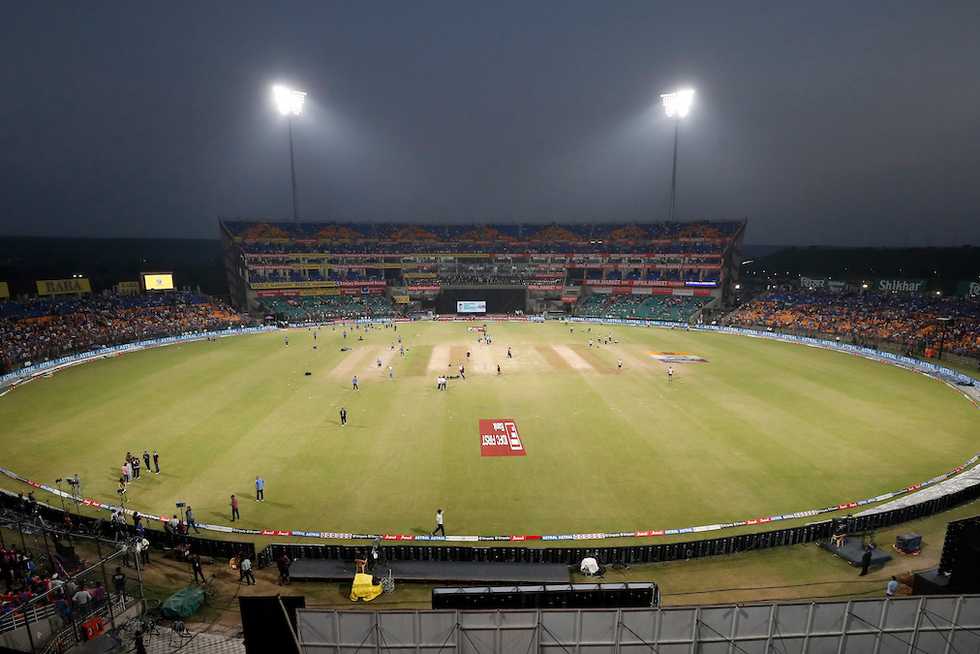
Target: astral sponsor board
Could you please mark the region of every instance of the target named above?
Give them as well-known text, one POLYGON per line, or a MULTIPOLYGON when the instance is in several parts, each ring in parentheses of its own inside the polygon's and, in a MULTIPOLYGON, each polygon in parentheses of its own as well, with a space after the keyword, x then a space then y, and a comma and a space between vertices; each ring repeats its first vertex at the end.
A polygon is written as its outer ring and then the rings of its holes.
POLYGON ((91 286, 89 280, 83 277, 78 278, 51 280, 36 280, 37 295, 53 295, 68 294, 91 293, 91 286))
POLYGON ((515 420, 508 418, 501 419, 479 419, 479 428, 481 451, 481 456, 525 456, 526 454, 515 420))
POLYGON ((649 352, 648 355, 652 358, 664 363, 683 363, 708 362, 705 358, 693 354, 682 352, 649 352))
POLYGON ((458 313, 486 313, 486 302, 481 300, 479 301, 457 301, 456 306, 458 313))

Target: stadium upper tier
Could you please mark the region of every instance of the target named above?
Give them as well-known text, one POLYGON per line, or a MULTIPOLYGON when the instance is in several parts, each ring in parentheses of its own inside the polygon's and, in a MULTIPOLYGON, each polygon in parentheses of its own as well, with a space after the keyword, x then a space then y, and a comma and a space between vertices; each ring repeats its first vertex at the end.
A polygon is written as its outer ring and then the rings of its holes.
POLYGON ((472 253, 721 253, 733 240, 744 223, 734 221, 716 222, 621 224, 484 225, 476 227, 469 225, 346 224, 330 223, 274 223, 223 221, 224 229, 245 253, 269 253, 405 254, 435 252, 472 253))

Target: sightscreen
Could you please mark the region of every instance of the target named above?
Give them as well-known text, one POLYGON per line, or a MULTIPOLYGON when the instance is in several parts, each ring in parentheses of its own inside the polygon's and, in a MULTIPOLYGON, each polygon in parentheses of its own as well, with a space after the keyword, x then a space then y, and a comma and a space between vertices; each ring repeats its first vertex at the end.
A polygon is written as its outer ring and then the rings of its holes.
POLYGON ((142 284, 144 289, 148 291, 162 291, 174 289, 173 275, 170 273, 144 273, 142 276, 142 284))

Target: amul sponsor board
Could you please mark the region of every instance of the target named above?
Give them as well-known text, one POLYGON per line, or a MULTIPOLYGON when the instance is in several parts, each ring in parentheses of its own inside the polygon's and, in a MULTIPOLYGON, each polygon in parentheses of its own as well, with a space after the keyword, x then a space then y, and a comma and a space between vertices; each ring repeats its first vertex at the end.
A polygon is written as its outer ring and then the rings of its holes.
POLYGON ((480 419, 479 424, 481 451, 481 456, 525 456, 526 454, 516 423, 513 419, 480 419))

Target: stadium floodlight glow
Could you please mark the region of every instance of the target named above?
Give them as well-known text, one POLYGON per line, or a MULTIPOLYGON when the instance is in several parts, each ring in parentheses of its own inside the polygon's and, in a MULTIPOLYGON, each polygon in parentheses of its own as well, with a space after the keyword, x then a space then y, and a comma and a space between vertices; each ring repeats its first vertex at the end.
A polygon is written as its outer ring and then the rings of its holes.
POLYGON ((688 88, 677 90, 671 93, 661 94, 661 100, 666 116, 674 119, 674 131, 673 160, 668 221, 673 222, 676 210, 676 191, 679 127, 681 120, 689 114, 693 101, 695 93, 693 89, 688 88))
POLYGON ((694 89, 682 89, 669 93, 660 96, 667 117, 672 118, 684 118, 689 114, 693 101, 695 93, 694 89))
POLYGON ((294 222, 298 221, 296 181, 292 121, 293 117, 301 115, 305 99, 306 93, 283 85, 273 85, 272 90, 273 99, 279 113, 287 118, 288 126, 290 161, 290 175, 292 198, 292 213, 294 222))
POLYGON ((301 114, 305 100, 306 93, 302 91, 297 90, 281 85, 275 85, 272 89, 273 99, 280 114, 284 116, 292 116, 301 114))

